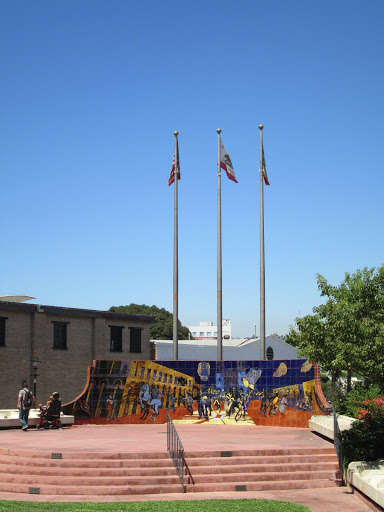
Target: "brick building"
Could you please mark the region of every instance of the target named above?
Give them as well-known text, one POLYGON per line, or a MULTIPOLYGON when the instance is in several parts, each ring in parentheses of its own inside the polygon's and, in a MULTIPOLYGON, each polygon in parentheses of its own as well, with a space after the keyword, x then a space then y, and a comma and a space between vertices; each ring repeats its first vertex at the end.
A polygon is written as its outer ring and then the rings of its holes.
POLYGON ((0 301, 0 409, 16 408, 17 394, 25 379, 33 391, 33 371, 31 363, 32 358, 39 358, 42 362, 38 370, 37 387, 37 402, 45 402, 53 391, 60 392, 63 403, 72 400, 81 394, 86 383, 88 366, 96 359, 104 360, 113 359, 132 359, 147 360, 151 359, 150 326, 154 320, 154 316, 149 316, 90 310, 0 301))

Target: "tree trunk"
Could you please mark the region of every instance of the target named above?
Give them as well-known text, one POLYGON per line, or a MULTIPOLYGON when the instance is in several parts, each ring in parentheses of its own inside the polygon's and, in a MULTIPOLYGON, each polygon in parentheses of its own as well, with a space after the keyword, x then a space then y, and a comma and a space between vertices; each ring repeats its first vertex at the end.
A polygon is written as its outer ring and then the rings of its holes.
POLYGON ((347 392, 348 394, 351 390, 351 383, 352 373, 351 369, 348 369, 347 372, 347 392))

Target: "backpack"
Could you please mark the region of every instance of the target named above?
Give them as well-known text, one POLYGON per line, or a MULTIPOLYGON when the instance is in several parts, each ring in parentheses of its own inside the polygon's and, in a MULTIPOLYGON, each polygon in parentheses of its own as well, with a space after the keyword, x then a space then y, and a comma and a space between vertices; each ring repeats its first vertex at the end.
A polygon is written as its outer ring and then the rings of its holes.
POLYGON ((26 390, 25 393, 23 401, 23 404, 24 408, 31 407, 32 405, 32 401, 33 395, 31 391, 26 390))

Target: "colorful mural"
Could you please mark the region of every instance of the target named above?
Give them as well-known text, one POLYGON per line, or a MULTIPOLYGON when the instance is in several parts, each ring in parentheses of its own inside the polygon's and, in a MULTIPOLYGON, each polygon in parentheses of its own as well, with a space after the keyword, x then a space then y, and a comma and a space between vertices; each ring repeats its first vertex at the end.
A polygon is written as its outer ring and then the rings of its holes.
POLYGON ((64 414, 74 414, 76 424, 93 423, 165 423, 168 412, 175 423, 248 424, 306 427, 312 414, 327 414, 327 405, 318 386, 316 374, 317 366, 304 360, 264 361, 150 361, 127 360, 123 361, 95 361, 88 373, 89 377, 84 392, 72 402, 64 406, 64 414))

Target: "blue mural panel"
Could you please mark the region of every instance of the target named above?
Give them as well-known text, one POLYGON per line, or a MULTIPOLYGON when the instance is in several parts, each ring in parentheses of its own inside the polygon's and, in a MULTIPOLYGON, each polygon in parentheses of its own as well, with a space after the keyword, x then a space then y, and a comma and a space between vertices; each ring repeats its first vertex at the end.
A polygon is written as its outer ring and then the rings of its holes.
POLYGON ((315 378, 315 365, 305 360, 257 361, 153 361, 126 360, 122 361, 95 361, 89 372, 89 380, 82 395, 64 407, 66 413, 75 415, 76 423, 164 423, 169 412, 174 422, 193 423, 214 422, 220 424, 266 424, 288 426, 307 426, 310 415, 323 413, 322 401, 316 393, 315 378))

